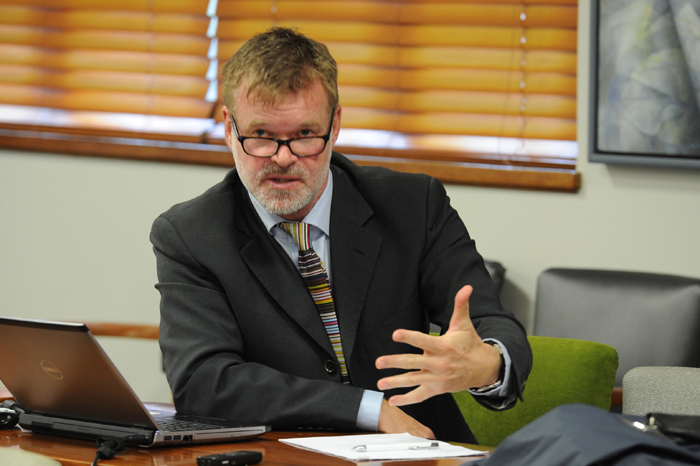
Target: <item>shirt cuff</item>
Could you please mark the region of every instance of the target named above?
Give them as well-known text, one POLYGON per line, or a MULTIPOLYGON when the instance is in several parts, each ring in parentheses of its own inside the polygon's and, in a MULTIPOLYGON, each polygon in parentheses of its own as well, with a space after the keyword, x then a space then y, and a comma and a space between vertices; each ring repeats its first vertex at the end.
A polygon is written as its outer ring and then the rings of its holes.
POLYGON ((505 365, 504 372, 504 378, 501 385, 489 391, 483 392, 477 392, 473 390, 468 390, 472 395, 479 396, 501 397, 504 398, 510 396, 510 384, 511 360, 507 348, 498 340, 490 338, 482 340, 485 342, 492 342, 498 345, 502 351, 503 360, 505 365))
POLYGON ((379 419, 384 393, 370 390, 364 390, 357 416, 356 426, 359 430, 377 432, 379 419))

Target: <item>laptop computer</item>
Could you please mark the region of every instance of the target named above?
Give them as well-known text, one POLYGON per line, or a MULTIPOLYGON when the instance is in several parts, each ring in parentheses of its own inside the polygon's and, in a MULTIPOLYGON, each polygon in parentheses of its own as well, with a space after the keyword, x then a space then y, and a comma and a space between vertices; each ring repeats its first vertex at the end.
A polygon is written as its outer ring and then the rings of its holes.
POLYGON ((19 418, 20 426, 35 432, 87 439, 96 439, 100 437, 118 437, 124 439, 126 444, 148 447, 181 445, 245 440, 259 436, 270 430, 269 426, 244 426, 225 420, 199 416, 177 414, 169 405, 144 405, 139 399, 86 326, 79 323, 68 323, 0 317, 0 379, 25 411, 19 418))

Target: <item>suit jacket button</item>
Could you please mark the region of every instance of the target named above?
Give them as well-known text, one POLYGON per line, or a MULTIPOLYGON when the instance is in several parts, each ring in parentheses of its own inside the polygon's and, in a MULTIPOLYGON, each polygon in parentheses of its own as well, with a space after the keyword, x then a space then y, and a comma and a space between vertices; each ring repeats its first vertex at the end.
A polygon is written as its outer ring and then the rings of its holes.
POLYGON ((332 360, 327 360, 324 364, 324 368, 327 373, 331 374, 335 373, 337 368, 337 364, 332 360))

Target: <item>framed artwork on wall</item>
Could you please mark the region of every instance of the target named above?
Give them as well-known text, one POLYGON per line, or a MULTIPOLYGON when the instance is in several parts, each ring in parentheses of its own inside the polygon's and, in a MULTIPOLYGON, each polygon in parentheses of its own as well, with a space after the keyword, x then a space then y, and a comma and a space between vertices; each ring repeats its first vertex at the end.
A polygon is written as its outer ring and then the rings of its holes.
POLYGON ((700 168, 700 0, 591 0, 591 48, 589 160, 595 162, 660 166, 686 168, 700 168))

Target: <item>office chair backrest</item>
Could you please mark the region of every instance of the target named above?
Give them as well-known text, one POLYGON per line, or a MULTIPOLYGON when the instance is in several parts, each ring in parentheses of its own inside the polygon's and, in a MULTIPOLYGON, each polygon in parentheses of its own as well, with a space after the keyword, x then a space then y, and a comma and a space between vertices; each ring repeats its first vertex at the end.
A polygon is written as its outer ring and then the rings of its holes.
POLYGON ((505 275, 506 269, 500 262, 491 260, 485 260, 484 262, 487 270, 493 281, 497 291, 500 295, 505 281, 505 275))
POLYGON ((700 415, 700 368, 656 366, 643 366, 634 368, 627 372, 623 379, 623 392, 622 413, 626 414, 643 416, 651 412, 659 412, 671 414, 700 415))
POLYGON ((610 406, 611 398, 618 361, 615 349, 609 346, 593 342, 569 339, 528 336, 533 354, 533 367, 523 394, 524 402, 520 401, 511 409, 499 412, 490 410, 478 404, 467 391, 453 394, 464 417, 480 444, 495 447, 507 436, 559 405, 574 403, 584 403, 599 407, 607 410, 610 406))
POLYGON ((622 386, 622 376, 636 366, 700 366, 700 280, 670 275, 619 271, 572 269, 548 269, 539 276, 536 298, 534 335, 581 339, 599 342, 612 346, 618 351, 620 362, 615 385, 622 386))
MULTIPOLYGON (((485 266, 493 282, 499 297, 502 291, 505 281, 505 275, 506 269, 500 262, 491 260, 484 260, 485 266)), ((431 334, 435 335, 439 335, 440 329, 436 324, 430 323, 430 330, 431 334)))

